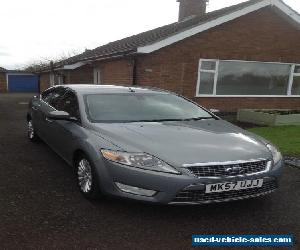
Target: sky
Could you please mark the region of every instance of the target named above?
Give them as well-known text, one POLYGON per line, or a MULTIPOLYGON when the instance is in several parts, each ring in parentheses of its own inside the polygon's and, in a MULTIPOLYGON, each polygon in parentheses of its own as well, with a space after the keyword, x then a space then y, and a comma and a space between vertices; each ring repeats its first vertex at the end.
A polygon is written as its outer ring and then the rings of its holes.
MULTIPOLYGON (((154 28, 177 21, 178 17, 178 9, 179 5, 176 0, 66 0, 2 0, 0 11, 0 26, 1 30, 0 41, 0 66, 9 69, 21 68, 33 62, 59 58, 63 56, 73 55, 82 52, 86 49, 91 49, 107 43, 154 28)), ((245 1, 246 0, 210 0, 208 11, 212 11, 218 9, 245 1)), ((284 0, 287 4, 300 13, 300 1, 292 0, 284 0)))

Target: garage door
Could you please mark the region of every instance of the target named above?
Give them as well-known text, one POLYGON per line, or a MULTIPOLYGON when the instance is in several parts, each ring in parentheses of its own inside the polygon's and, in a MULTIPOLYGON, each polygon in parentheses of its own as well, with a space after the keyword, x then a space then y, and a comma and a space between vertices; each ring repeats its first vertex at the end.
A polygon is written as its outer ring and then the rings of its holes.
POLYGON ((11 92, 37 92, 39 91, 38 76, 32 75, 8 75, 8 91, 11 92))

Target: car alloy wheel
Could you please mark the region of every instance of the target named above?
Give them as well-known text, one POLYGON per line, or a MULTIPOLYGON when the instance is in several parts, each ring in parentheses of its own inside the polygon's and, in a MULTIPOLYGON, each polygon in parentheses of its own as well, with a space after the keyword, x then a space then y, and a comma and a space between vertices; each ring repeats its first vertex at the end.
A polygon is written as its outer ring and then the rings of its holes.
POLYGON ((78 185, 82 194, 87 198, 90 199, 96 199, 100 197, 101 196, 101 192, 99 186, 96 176, 95 172, 94 167, 90 161, 85 156, 81 156, 77 162, 77 179, 78 185))
POLYGON ((38 141, 39 138, 36 133, 34 128, 32 120, 29 120, 27 124, 27 133, 29 140, 34 141, 38 141))
POLYGON ((92 176, 92 172, 90 164, 87 159, 83 159, 79 161, 78 166, 78 183, 80 188, 82 192, 87 193, 91 191, 92 183, 93 179, 92 176))

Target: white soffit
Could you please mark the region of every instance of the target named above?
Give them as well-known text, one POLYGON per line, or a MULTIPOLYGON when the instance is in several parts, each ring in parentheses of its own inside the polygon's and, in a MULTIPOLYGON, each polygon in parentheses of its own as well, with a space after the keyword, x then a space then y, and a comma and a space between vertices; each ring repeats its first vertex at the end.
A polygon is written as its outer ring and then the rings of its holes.
POLYGON ((65 70, 73 70, 78 68, 87 64, 86 62, 77 62, 77 63, 70 65, 66 65, 62 68, 65 70))
POLYGON ((155 43, 138 48, 137 51, 139 53, 150 53, 177 42, 187 38, 194 35, 210 29, 250 13, 258 10, 267 6, 275 6, 292 19, 300 24, 300 15, 295 11, 285 4, 280 0, 265 0, 260 2, 259 2, 224 16, 222 16, 213 20, 192 28, 179 33, 174 35, 155 43))

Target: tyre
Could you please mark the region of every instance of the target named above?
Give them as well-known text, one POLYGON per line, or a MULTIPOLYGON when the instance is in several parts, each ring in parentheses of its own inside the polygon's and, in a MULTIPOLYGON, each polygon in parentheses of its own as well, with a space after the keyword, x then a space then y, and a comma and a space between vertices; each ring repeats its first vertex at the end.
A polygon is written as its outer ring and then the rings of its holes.
POLYGON ((29 140, 33 142, 36 142, 40 140, 37 134, 33 125, 33 123, 31 119, 29 119, 27 123, 27 135, 29 140))
POLYGON ((88 158, 88 157, 82 154, 77 160, 76 163, 77 183, 81 193, 85 196, 85 198, 92 200, 98 199, 102 197, 101 191, 99 187, 98 179, 96 174, 94 166, 88 158))

